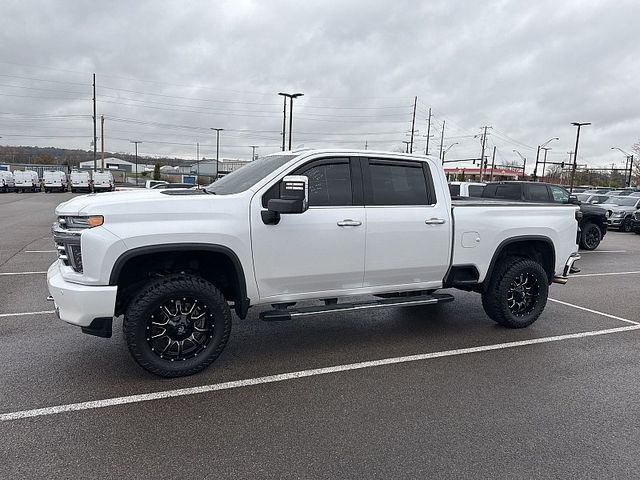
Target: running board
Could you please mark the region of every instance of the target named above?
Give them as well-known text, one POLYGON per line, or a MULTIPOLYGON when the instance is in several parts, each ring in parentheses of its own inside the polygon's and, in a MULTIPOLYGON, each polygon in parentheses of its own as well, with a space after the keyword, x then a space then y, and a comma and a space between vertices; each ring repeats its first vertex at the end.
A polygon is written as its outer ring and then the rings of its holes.
POLYGON ((443 303, 453 301, 454 297, 449 294, 437 294, 397 298, 392 298, 374 301, 364 302, 340 303, 331 305, 284 309, 267 311, 260 313, 260 319, 264 321, 284 321, 299 317, 330 313, 389 307, 400 307, 424 305, 443 303))

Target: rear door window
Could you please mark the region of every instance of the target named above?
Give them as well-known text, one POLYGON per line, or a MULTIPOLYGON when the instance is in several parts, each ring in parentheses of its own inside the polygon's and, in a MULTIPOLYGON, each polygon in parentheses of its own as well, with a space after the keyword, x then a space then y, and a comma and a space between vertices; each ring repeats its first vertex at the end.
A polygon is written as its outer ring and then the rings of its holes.
POLYGON ((488 198, 492 198, 510 200, 521 200, 521 186, 518 184, 510 184, 499 184, 489 185, 485 186, 483 193, 483 197, 488 198))
POLYGON ((427 165, 419 162, 369 159, 367 189, 365 198, 367 205, 404 205, 408 206, 417 205, 430 205, 435 203, 435 198, 433 186, 429 173, 427 165))
POLYGON ((546 203, 550 202, 550 199, 548 190, 547 185, 543 183, 537 184, 527 184, 527 200, 533 202, 542 202, 546 203))
POLYGON ((449 187, 450 194, 452 197, 455 196, 459 196, 460 194, 460 185, 454 185, 450 184, 449 187))
POLYGON ((469 188, 469 197, 482 197, 484 186, 480 185, 470 185, 469 188))

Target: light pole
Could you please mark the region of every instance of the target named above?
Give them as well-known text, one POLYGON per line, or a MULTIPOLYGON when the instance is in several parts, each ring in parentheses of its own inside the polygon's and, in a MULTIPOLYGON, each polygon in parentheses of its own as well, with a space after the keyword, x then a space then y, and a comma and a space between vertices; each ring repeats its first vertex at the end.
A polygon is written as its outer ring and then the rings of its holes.
POLYGON ((570 183, 570 193, 572 193, 574 184, 576 168, 577 168, 578 149, 580 132, 581 127, 591 125, 591 122, 573 122, 570 124, 577 127, 576 142, 574 152, 574 160, 573 162, 570 183))
MULTIPOLYGON (((625 177, 625 182, 627 187, 630 187, 633 173, 633 165, 634 155, 627 152, 623 150, 618 147, 611 147, 612 150, 618 150, 626 156, 627 160, 627 164, 629 164, 629 174, 628 181, 625 177)), ((625 171, 625 175, 626 177, 626 173, 625 171)))
POLYGON ((544 150, 543 164, 542 175, 542 181, 545 182, 546 163, 547 157, 547 152, 553 148, 549 147, 541 147, 542 150, 544 150))
POLYGON ((256 159, 256 153, 255 153, 257 148, 259 148, 259 146, 257 145, 251 145, 248 147, 252 148, 252 154, 251 161, 257 160, 256 159))
POLYGON ((216 131, 216 165, 218 165, 219 159, 219 148, 220 140, 219 142, 220 136, 220 132, 224 130, 223 128, 212 128, 210 129, 216 131))
POLYGON ((293 106, 293 100, 304 95, 303 93, 296 93, 292 94, 281 92, 277 94, 284 97, 285 107, 284 113, 285 117, 283 120, 283 151, 284 149, 284 127, 286 123, 286 98, 289 98, 290 102, 289 103, 290 106, 289 111, 289 136, 288 149, 291 150, 292 146, 292 128, 293 106))
POLYGON ((136 182, 136 186, 138 186, 139 182, 138 176, 139 172, 138 171, 138 144, 143 143, 142 141, 132 140, 129 142, 135 144, 135 162, 136 182))
POLYGON ((442 157, 442 162, 444 166, 445 161, 445 157, 447 153, 451 148, 459 143, 460 142, 454 142, 454 143, 447 147, 443 152, 442 157))
MULTIPOLYGON (((555 140, 559 140, 559 137, 553 137, 537 147, 536 159, 536 163, 534 169, 533 176, 537 181, 537 168, 539 161, 539 154, 540 150, 552 141, 555 140)), ((544 177, 544 173, 543 171, 543 175, 544 177)))
POLYGON ((525 174, 526 162, 526 157, 525 157, 518 151, 514 149, 513 152, 517 153, 523 161, 523 165, 522 169, 523 173, 522 175, 524 179, 525 174))

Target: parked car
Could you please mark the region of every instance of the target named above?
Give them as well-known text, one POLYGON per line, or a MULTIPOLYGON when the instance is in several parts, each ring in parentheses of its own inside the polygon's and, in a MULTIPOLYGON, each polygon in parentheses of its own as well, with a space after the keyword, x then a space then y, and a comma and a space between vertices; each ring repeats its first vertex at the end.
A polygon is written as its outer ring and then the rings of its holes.
POLYGON ((563 186, 536 182, 513 181, 487 183, 483 192, 483 198, 487 198, 533 202, 565 204, 574 202, 579 205, 583 216, 579 221, 579 243, 582 248, 588 250, 596 249, 606 234, 608 225, 607 218, 607 210, 585 203, 580 203, 577 196, 572 196, 563 186))
POLYGON ((49 171, 43 171, 43 184, 45 193, 49 193, 55 191, 62 192, 66 192, 68 187, 67 176, 63 171, 55 170, 49 171))
POLYGON ((154 189, 160 190, 169 189, 189 189, 195 186, 193 185, 195 184, 187 183, 159 183, 149 188, 154 189))
POLYGON ((0 191, 4 192, 15 191, 15 182, 13 174, 10 171, 0 170, 0 191))
POLYGON ((640 197, 622 196, 616 196, 611 198, 599 205, 603 208, 606 208, 610 213, 608 220, 609 227, 616 228, 627 233, 632 231, 632 218, 634 214, 640 207, 640 197))
POLYGON ((72 193, 83 191, 91 192, 91 177, 89 171, 83 171, 73 170, 70 175, 70 181, 71 189, 72 193))
POLYGON ((155 185, 164 184, 168 183, 168 182, 160 180, 146 180, 145 184, 145 188, 149 189, 154 187, 155 185))
POLYGON ((451 295, 434 291, 445 287, 480 293, 486 315, 501 325, 515 329, 531 325, 543 311, 551 282, 565 284, 578 257, 576 239, 578 208, 573 205, 524 205, 512 202, 451 201, 442 165, 430 158, 402 154, 336 150, 309 150, 265 156, 231 173, 202 190, 124 192, 111 196, 77 197, 58 206, 53 234, 60 256, 47 272, 48 286, 58 317, 92 335, 111 337, 113 316, 123 315, 124 338, 135 361, 153 374, 170 377, 194 374, 210 365, 224 349, 231 330, 231 307, 241 319, 246 317, 250 306, 273 305, 259 314, 263 321, 282 321, 341 311, 433 304, 454 300, 451 295), (295 301, 317 301, 310 307, 294 308, 295 301))
POLYGON ((114 180, 111 171, 93 171, 92 174, 92 187, 94 192, 105 191, 114 191, 114 180))
POLYGON ((584 193, 577 193, 576 196, 580 202, 592 204, 599 204, 604 202, 611 197, 607 195, 590 194, 584 193))
POLYGON ((607 192, 606 195, 611 196, 627 196, 631 194, 633 192, 630 190, 611 190, 607 192))
POLYGON ((590 189, 586 190, 583 192, 581 193, 596 194, 605 194, 611 190, 610 188, 596 188, 594 189, 590 189))
POLYGON ((482 192, 486 183, 474 182, 449 182, 449 189, 451 197, 482 197, 482 192))
POLYGON ((633 216, 631 222, 631 229, 634 233, 639 234, 640 234, 640 211, 636 211, 633 216))
POLYGON ((30 170, 26 170, 22 171, 15 171, 13 172, 15 184, 15 190, 19 192, 24 192, 28 191, 32 192, 36 192, 40 190, 40 180, 37 172, 30 170))

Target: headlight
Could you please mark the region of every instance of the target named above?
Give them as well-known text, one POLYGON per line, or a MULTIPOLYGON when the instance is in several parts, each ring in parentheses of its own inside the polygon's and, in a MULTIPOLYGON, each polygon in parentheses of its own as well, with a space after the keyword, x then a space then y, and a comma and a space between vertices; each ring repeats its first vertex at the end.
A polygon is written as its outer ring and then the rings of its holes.
POLYGON ((613 212, 611 216, 614 217, 621 217, 625 215, 625 212, 613 212))
POLYGON ((96 227, 101 225, 105 222, 103 216, 97 215, 92 216, 67 216, 59 217, 58 221, 63 228, 74 229, 83 229, 96 227))

